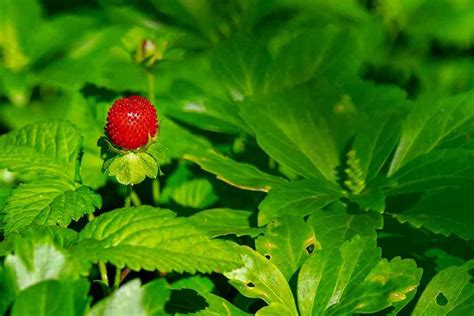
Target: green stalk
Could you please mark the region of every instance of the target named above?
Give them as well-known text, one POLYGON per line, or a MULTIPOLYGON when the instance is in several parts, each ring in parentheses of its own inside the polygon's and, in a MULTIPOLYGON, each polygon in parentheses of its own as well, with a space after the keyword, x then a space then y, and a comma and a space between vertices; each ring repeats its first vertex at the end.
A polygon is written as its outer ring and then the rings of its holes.
POLYGON ((106 265, 105 262, 101 261, 99 261, 99 268, 101 276, 102 281, 108 286, 109 286, 109 282, 108 278, 106 265))
POLYGON ((113 286, 114 290, 119 288, 121 281, 121 268, 120 270, 117 266, 116 268, 114 280, 114 284, 113 286))
POLYGON ((130 185, 127 185, 126 188, 125 200, 124 207, 130 207, 131 205, 131 197, 132 189, 130 185))
POLYGON ((152 180, 152 196, 154 205, 158 205, 160 200, 160 183, 158 178, 152 180))
POLYGON ((131 201, 134 206, 140 206, 142 204, 140 199, 138 195, 133 189, 132 187, 131 191, 130 196, 131 201))
POLYGON ((151 103, 154 104, 155 104, 155 77, 151 70, 146 70, 147 83, 148 91, 148 97, 151 103))

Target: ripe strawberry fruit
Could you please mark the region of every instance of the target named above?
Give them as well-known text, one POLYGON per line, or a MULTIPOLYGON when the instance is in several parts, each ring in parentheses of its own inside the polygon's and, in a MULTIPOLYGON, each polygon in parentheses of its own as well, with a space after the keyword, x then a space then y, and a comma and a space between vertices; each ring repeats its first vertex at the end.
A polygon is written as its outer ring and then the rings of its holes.
POLYGON ((157 115, 155 107, 146 98, 139 96, 133 96, 129 97, 124 97, 115 101, 108 113, 107 118, 106 133, 111 142, 116 146, 126 150, 134 150, 147 144, 151 138, 155 138, 158 128, 157 115))

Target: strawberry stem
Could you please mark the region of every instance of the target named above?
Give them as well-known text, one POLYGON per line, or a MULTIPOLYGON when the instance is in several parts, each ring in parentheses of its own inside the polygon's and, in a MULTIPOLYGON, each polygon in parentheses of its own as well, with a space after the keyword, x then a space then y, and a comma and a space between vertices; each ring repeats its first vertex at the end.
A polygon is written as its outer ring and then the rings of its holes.
POLYGON ((127 185, 126 187, 126 191, 125 198, 124 207, 130 207, 131 205, 131 197, 132 189, 130 185, 127 185))
POLYGON ((156 178, 152 180, 152 196, 154 205, 158 205, 159 204, 160 196, 160 183, 158 178, 156 178))
POLYGON ((130 196, 131 201, 134 206, 140 206, 142 204, 140 199, 138 195, 133 189, 132 187, 131 191, 130 196))
POLYGON ((155 105, 155 77, 151 70, 146 70, 147 83, 148 91, 148 99, 150 100, 151 104, 155 105))
POLYGON ((131 185, 127 185, 126 188, 125 200, 124 207, 129 207, 133 205, 134 206, 138 206, 142 205, 141 201, 137 193, 134 191, 132 186, 131 185))

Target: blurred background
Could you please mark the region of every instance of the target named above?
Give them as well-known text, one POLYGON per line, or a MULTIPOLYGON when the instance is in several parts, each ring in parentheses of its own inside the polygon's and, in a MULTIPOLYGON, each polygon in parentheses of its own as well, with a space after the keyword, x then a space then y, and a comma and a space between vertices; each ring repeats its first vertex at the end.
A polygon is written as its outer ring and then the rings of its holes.
MULTIPOLYGON (((332 87, 318 92, 315 102, 336 97, 339 101, 335 111, 346 115, 345 124, 355 112, 351 102, 359 98, 363 104, 368 97, 357 87, 362 81, 367 88, 372 82, 391 85, 386 91, 387 100, 393 98, 402 100, 394 108, 402 113, 415 100, 425 102, 472 89, 474 84, 474 0, 343 0, 339 1, 307 0, 129 0, 0 0, 0 129, 2 133, 35 121, 56 118, 70 120, 82 130, 84 137, 84 151, 82 173, 83 182, 95 189, 103 188, 108 178, 100 173, 102 163, 96 141, 102 135, 106 114, 114 99, 122 95, 137 94, 148 96, 156 105, 161 120, 179 123, 168 129, 174 144, 168 158, 181 158, 184 154, 183 148, 196 140, 185 138, 191 134, 207 137, 219 151, 271 171, 275 166, 256 144, 242 120, 238 117, 237 102, 247 96, 295 87, 313 80, 320 81, 319 87, 332 87), (351 90, 353 100, 343 97, 351 90)), ((175 193, 174 201, 183 206, 206 207, 217 201, 212 187, 207 181, 175 193), (195 201, 188 201, 189 191, 197 188, 205 192, 195 201)), ((184 162, 163 161, 165 174, 171 175, 170 186, 180 180, 196 177, 196 172, 184 162)), ((241 201, 254 201, 252 209, 262 197, 256 195, 241 200, 242 191, 236 190, 232 207, 250 207, 241 201)), ((2 171, 4 183, 12 182, 12 175, 2 171)), ((227 185, 220 190, 235 190, 227 185)), ((221 195, 232 199, 232 194, 221 195)))
MULTIPOLYGON (((343 0, 339 1, 305 0, 128 0, 73 0, 69 1, 45 0, 1 0, 0 5, 0 115, 3 131, 35 120, 72 115, 66 112, 92 97, 105 99, 128 92, 147 94, 147 82, 142 65, 134 61, 136 45, 141 39, 148 38, 168 47, 161 49, 164 56, 152 71, 156 77, 155 94, 167 99, 161 103, 162 110, 181 120, 179 104, 184 93, 191 94, 198 90, 218 97, 224 93, 210 70, 215 52, 231 40, 254 42, 247 48, 247 54, 261 53, 260 46, 274 59, 284 48, 291 59, 296 51, 318 52, 328 40, 333 43, 330 53, 339 54, 338 62, 347 61, 339 70, 349 72, 352 67, 364 78, 378 82, 396 84, 407 92, 411 100, 430 94, 447 95, 468 90, 474 86, 474 2, 470 0, 343 0)), ((99 119, 100 113, 93 113, 99 119)))

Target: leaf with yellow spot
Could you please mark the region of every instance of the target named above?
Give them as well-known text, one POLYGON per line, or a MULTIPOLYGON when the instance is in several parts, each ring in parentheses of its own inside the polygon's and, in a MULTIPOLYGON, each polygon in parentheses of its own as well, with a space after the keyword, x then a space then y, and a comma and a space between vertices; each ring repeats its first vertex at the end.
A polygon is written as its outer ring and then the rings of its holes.
POLYGON ((358 313, 375 313, 393 305, 395 313, 401 310, 413 297, 421 276, 421 270, 417 268, 414 260, 403 260, 397 257, 389 261, 381 258, 381 251, 376 247, 375 239, 368 237, 361 238, 357 236, 355 238, 342 244, 340 248, 325 248, 314 253, 306 262, 301 269, 298 279, 298 302, 301 315, 346 315, 358 313))

